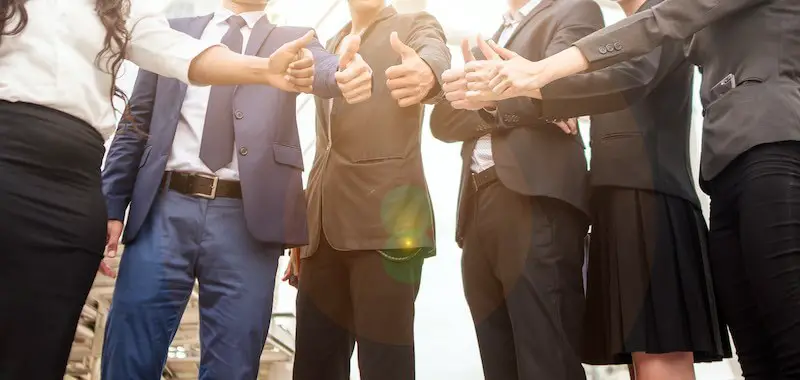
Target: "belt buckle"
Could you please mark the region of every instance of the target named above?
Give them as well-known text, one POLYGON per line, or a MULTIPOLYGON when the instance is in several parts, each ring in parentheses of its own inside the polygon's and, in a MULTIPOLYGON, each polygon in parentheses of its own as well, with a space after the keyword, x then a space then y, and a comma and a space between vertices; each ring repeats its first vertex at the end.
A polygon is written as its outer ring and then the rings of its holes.
POLYGON ((216 198, 217 189, 219 177, 202 173, 195 173, 194 175, 197 177, 212 180, 211 189, 210 193, 206 194, 207 193, 201 193, 195 192, 190 195, 206 199, 212 200, 216 198))

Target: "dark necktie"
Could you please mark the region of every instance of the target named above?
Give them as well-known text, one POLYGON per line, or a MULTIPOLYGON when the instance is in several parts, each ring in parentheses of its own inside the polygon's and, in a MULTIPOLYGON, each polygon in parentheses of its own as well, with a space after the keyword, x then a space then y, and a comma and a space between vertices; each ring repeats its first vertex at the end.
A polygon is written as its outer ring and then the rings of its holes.
MULTIPOLYGON (((213 86, 210 91, 209 99, 203 131, 200 150, 200 158, 213 173, 232 162, 234 146, 234 130, 232 98, 236 86, 213 86)), ((226 20, 230 28, 220 41, 234 52, 241 53, 243 45, 243 36, 240 29, 247 23, 241 16, 235 15, 226 20)))

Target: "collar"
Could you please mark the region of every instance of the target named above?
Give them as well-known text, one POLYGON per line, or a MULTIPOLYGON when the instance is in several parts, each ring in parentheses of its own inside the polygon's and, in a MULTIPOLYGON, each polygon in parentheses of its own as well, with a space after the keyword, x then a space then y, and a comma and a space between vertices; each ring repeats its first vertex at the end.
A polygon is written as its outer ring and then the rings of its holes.
POLYGON ((540 2, 540 0, 531 0, 516 12, 508 11, 503 15, 504 23, 509 25, 521 22, 540 2))
MULTIPOLYGON (((266 12, 262 10, 258 11, 244 12, 239 14, 245 21, 247 25, 250 29, 253 29, 255 25, 261 18, 265 16, 266 12)), ((227 19, 234 15, 233 12, 225 8, 220 8, 214 12, 213 17, 211 21, 212 24, 220 24, 225 23, 227 19)))

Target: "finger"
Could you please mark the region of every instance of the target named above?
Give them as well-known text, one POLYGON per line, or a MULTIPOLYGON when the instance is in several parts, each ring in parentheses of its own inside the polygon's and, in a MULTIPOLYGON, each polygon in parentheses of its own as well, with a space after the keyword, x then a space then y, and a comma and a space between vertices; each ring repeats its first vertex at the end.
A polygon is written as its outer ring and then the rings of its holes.
POLYGON ((500 56, 496 53, 494 51, 487 43, 487 42, 482 39, 478 35, 477 40, 476 38, 478 47, 487 60, 501 60, 500 56))
POLYGON ((104 261, 106 260, 101 260, 98 270, 101 274, 107 277, 112 278, 116 278, 116 272, 104 261))
POLYGON ((293 41, 288 42, 284 46, 292 51, 296 52, 300 52, 303 48, 313 41, 315 34, 314 30, 310 30, 303 36, 293 41))
POLYGON ((287 71, 287 77, 300 78, 309 78, 314 76, 315 72, 315 70, 313 66, 312 67, 308 67, 300 69, 291 70, 287 71))
POLYGON ((442 81, 446 83, 450 82, 454 82, 463 79, 466 73, 462 70, 452 69, 450 69, 443 72, 442 77, 442 81))
POLYGON ((499 85, 504 81, 508 79, 508 78, 504 73, 500 72, 498 72, 494 77, 489 80, 487 84, 489 88, 493 88, 499 85))
POLYGON ((420 97, 418 93, 416 93, 412 96, 400 99, 398 99, 398 105, 403 108, 415 105, 419 103, 422 98, 423 97, 420 97))
POLYGON ((348 35, 343 42, 341 53, 339 61, 339 66, 340 70, 344 69, 354 61, 360 49, 361 39, 360 35, 348 35))
POLYGON ((449 92, 462 91, 468 89, 467 83, 466 79, 462 79, 457 81, 451 82, 447 82, 442 85, 442 88, 443 92, 449 92))
POLYGON ((299 77, 287 76, 287 81, 293 85, 297 87, 309 87, 313 85, 314 78, 313 75, 309 77, 299 77))
POLYGON ((416 87, 409 87, 405 88, 402 88, 390 91, 390 93, 393 98, 397 100, 418 96, 419 94, 419 89, 416 87))
POLYGON ((398 89, 411 87, 416 88, 419 86, 418 80, 413 77, 407 77, 403 77, 395 79, 391 79, 387 80, 386 84, 389 90, 394 90, 398 89))
POLYGON ((344 96, 346 100, 349 104, 354 104, 362 102, 367 100, 371 98, 372 93, 371 88, 362 88, 348 93, 344 96))
POLYGON ((491 91, 496 94, 502 94, 506 92, 511 89, 512 85, 512 81, 509 79, 504 79, 499 83, 491 88, 491 91))
POLYGON ((468 38, 467 40, 466 38, 462 40, 461 45, 462 54, 464 58, 465 63, 471 62, 476 60, 470 48, 468 38))
POLYGON ((314 63, 313 58, 309 57, 306 57, 293 61, 289 66, 287 70, 290 73, 295 70, 301 70, 311 68, 313 71, 314 63))
POLYGON ((579 125, 577 119, 573 118, 569 118, 566 123, 569 128, 571 132, 571 134, 575 135, 577 134, 579 129, 579 125))
POLYGON ((402 60, 404 60, 416 57, 417 55, 416 51, 412 48, 403 43, 399 38, 397 32, 393 32, 390 36, 390 43, 394 51, 399 54, 402 60))
POLYGON ((362 75, 348 82, 341 83, 339 84, 340 90, 344 93, 349 93, 358 90, 365 89, 370 90, 371 88, 372 78, 367 75, 362 75))
POLYGON ((402 65, 398 65, 390 67, 385 71, 386 79, 394 79, 409 75, 415 71, 410 66, 404 65, 400 64, 402 65))
POLYGON ((445 99, 451 102, 466 100, 466 91, 456 91, 452 92, 449 92, 445 93, 445 99))
POLYGON ((572 134, 572 133, 569 126, 566 122, 562 121, 556 121, 554 124, 556 125, 563 131, 567 134, 572 134))
POLYGON ((491 39, 488 43, 489 47, 501 58, 506 60, 511 59, 519 55, 518 54, 508 49, 501 47, 495 42, 491 39))

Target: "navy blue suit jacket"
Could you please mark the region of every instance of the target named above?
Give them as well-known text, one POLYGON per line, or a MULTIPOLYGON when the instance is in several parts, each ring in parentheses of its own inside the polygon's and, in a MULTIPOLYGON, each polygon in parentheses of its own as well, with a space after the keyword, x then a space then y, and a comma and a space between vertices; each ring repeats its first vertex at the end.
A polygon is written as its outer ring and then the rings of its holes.
MULTIPOLYGON (((308 244, 308 234, 305 199, 302 182, 303 160, 297 128, 296 113, 296 94, 261 85, 240 85, 235 91, 231 118, 238 116, 234 121, 237 144, 247 149, 247 154, 237 157, 247 225, 250 232, 259 241, 282 244, 288 247, 308 244)), ((187 86, 178 80, 159 76, 140 69, 128 107, 127 114, 120 123, 110 148, 103 173, 103 189, 107 202, 109 219, 124 220, 126 209, 130 206, 123 242, 127 243, 133 241, 149 213, 160 185, 171 150, 187 86)), ((267 57, 283 44, 300 37, 310 29, 304 28, 274 26, 264 17, 255 26, 245 50, 245 54, 267 57)), ((316 40, 309 47, 316 61, 316 72, 313 86, 315 95, 327 98, 341 96, 334 78, 339 58, 327 52, 316 40)), ((170 20, 171 27, 199 39, 213 15, 170 20)))

